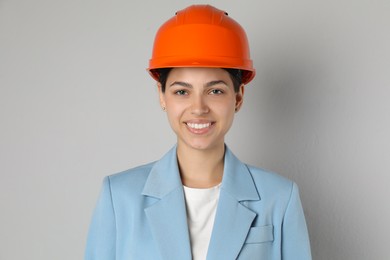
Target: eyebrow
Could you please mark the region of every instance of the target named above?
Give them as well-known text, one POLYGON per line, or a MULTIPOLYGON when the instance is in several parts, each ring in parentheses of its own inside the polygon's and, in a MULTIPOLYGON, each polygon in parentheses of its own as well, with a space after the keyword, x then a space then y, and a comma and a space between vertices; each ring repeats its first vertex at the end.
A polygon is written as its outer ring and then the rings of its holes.
POLYGON ((211 87, 215 85, 222 84, 226 86, 228 86, 228 85, 225 81, 221 80, 214 80, 216 81, 211 81, 205 84, 205 87, 211 87))
POLYGON ((194 87, 190 84, 185 82, 180 81, 176 81, 174 82, 168 86, 171 87, 175 85, 178 85, 184 87, 190 88, 194 87))
MULTIPOLYGON (((211 81, 205 84, 204 87, 207 88, 211 87, 215 85, 222 84, 228 86, 228 85, 225 81, 221 80, 214 80, 216 81, 211 81)), ((193 88, 193 86, 189 83, 180 81, 176 81, 169 85, 170 87, 176 85, 177 85, 188 88, 193 88)))

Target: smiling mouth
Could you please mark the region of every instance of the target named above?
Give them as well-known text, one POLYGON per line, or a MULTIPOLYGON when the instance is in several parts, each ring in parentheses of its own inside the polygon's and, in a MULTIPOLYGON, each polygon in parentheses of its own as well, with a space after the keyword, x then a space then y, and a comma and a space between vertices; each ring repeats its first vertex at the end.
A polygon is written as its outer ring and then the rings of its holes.
POLYGON ((202 129, 208 128, 213 124, 211 123, 204 123, 200 124, 196 123, 186 123, 187 126, 193 129, 199 130, 202 129))

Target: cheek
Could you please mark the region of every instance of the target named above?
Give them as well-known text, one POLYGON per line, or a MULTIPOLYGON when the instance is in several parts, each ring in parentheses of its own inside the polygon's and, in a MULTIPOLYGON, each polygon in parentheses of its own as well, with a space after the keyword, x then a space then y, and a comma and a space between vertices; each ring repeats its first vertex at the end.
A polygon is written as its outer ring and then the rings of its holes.
POLYGON ((171 125, 178 124, 181 118, 183 111, 183 107, 176 103, 169 103, 168 101, 167 105, 167 109, 166 112, 171 125))
POLYGON ((230 128, 233 122, 235 113, 235 103, 234 101, 230 101, 226 103, 225 103, 224 107, 221 107, 221 115, 224 119, 226 124, 230 128))
POLYGON ((215 106, 216 108, 222 116, 229 117, 233 114, 235 113, 235 101, 230 99, 229 100, 225 100, 225 101, 220 103, 215 106))

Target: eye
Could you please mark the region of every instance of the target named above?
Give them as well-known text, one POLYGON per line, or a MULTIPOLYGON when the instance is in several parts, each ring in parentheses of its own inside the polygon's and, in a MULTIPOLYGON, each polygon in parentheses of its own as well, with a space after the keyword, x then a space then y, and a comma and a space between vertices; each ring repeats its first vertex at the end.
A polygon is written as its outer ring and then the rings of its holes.
POLYGON ((175 91, 175 94, 180 96, 187 95, 188 95, 188 92, 185 90, 179 90, 175 91))
POLYGON ((219 95, 224 93, 222 90, 218 89, 212 89, 209 93, 213 95, 219 95))

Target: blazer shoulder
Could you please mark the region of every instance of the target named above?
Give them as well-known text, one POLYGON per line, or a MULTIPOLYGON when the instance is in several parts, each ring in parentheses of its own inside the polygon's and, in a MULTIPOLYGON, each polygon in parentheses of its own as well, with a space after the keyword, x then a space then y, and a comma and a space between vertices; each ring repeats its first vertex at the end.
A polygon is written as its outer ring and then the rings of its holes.
POLYGON ((269 181, 278 183, 282 185, 291 185, 293 181, 288 178, 277 173, 254 166, 246 164, 245 164, 249 171, 250 171, 254 178, 261 178, 261 179, 269 181))
POLYGON ((143 187, 155 162, 150 163, 139 166, 120 172, 107 176, 107 178, 110 184, 111 188, 117 189, 118 188, 125 186, 128 188, 136 186, 143 187))
POLYGON ((248 165, 247 166, 251 174, 255 184, 260 193, 264 195, 269 194, 278 194, 281 198, 284 197, 287 199, 290 197, 293 187, 297 185, 291 180, 279 174, 260 168, 248 165))

